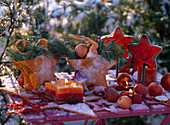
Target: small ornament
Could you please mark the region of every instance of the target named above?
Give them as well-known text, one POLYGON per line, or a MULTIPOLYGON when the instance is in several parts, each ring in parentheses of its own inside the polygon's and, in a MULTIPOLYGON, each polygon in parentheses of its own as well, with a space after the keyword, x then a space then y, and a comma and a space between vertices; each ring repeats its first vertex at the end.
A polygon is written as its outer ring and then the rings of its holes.
POLYGON ((135 40, 134 39, 133 37, 128 35, 124 35, 123 31, 122 30, 120 27, 116 27, 114 31, 109 35, 102 36, 101 38, 107 45, 111 40, 115 40, 117 45, 117 46, 121 46, 121 48, 124 48, 125 46, 125 50, 123 54, 121 55, 126 58, 128 57, 127 45, 131 44, 129 43, 135 40))
POLYGON ((156 61, 156 56, 161 52, 162 48, 163 47, 156 46, 152 46, 148 37, 146 36, 148 35, 143 35, 140 40, 139 44, 127 45, 129 46, 127 46, 130 52, 132 53, 133 57, 133 66, 136 67, 142 65, 143 65, 142 76, 142 84, 144 84, 145 69, 145 65, 146 65, 150 68, 152 68, 152 69, 156 67, 155 63, 156 61))
POLYGON ((87 56, 88 51, 89 47, 87 45, 83 44, 80 44, 76 46, 75 51, 78 56, 83 59, 84 58, 87 56))

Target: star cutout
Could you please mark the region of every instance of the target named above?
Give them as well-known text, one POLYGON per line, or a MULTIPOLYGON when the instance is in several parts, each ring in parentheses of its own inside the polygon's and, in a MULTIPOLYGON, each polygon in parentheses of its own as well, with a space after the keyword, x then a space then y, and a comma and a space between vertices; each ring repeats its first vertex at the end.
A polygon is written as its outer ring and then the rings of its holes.
POLYGON ((24 78, 24 89, 26 90, 28 89, 39 90, 41 89, 41 85, 45 85, 43 84, 47 81, 54 81, 56 77, 55 78, 54 72, 54 68, 59 61, 61 59, 56 59, 53 57, 47 57, 43 55, 39 56, 34 59, 25 61, 13 61, 12 63, 18 68, 22 71, 24 78))
POLYGON ((97 50, 98 46, 98 44, 96 43, 92 43, 92 45, 89 50, 85 59, 68 59, 68 63, 76 70, 80 70, 79 71, 82 76, 82 77, 86 77, 88 79, 86 83, 86 84, 88 88, 92 86, 103 86, 107 87, 106 75, 107 71, 113 67, 113 66, 117 64, 117 61, 111 60, 113 61, 108 61, 103 58, 99 57, 97 50))
POLYGON ((153 69, 154 67, 155 69, 156 56, 161 52, 162 48, 163 47, 157 46, 152 46, 148 37, 146 36, 148 35, 143 35, 140 40, 139 43, 139 44, 128 45, 128 48, 131 53, 132 53, 133 57, 133 66, 136 67, 141 65, 144 64, 153 69))
POLYGON ((133 37, 128 35, 124 35, 124 34, 121 28, 120 27, 116 27, 113 32, 109 35, 102 36, 101 38, 107 45, 111 40, 115 40, 117 45, 117 46, 121 46, 121 48, 122 48, 126 47, 124 53, 121 55, 126 58, 128 57, 127 45, 131 44, 129 43, 135 40, 134 39, 133 37))

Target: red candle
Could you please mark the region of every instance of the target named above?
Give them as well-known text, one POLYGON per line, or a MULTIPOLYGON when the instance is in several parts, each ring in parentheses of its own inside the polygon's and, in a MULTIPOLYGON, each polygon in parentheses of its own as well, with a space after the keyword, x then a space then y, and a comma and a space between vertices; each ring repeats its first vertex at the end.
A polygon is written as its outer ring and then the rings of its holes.
POLYGON ((142 95, 134 92, 133 91, 132 89, 129 89, 129 91, 122 91, 122 96, 125 95, 129 97, 132 101, 132 104, 141 104, 142 102, 142 95))
POLYGON ((70 80, 60 80, 56 81, 53 81, 45 83, 45 93, 49 98, 49 96, 55 98, 53 99, 58 101, 57 102, 58 104, 65 103, 78 103, 83 101, 84 84, 84 82, 80 82, 80 83, 76 81, 70 80))
MULTIPOLYGON (((145 76, 144 85, 147 86, 152 82, 156 82, 157 76, 157 68, 151 69, 146 66, 145 67, 145 76)), ((142 73, 143 65, 137 67, 138 75, 138 83, 141 83, 142 79, 142 73)))
POLYGON ((141 104, 142 102, 142 95, 137 93, 132 93, 134 94, 129 94, 130 99, 131 97, 132 103, 133 104, 141 104))

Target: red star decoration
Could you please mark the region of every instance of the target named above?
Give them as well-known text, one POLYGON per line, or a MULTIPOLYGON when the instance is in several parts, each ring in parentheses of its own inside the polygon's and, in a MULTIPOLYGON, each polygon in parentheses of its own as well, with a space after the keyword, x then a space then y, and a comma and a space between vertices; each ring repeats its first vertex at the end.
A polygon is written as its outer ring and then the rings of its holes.
POLYGON ((140 40, 139 44, 128 45, 128 48, 131 53, 132 53, 133 57, 133 66, 136 67, 141 65, 144 64, 153 69, 155 67, 156 57, 161 51, 162 49, 162 47, 156 46, 152 46, 148 37, 146 36, 148 35, 143 35, 140 40))
POLYGON ((120 48, 122 48, 126 47, 124 53, 121 55, 126 58, 128 57, 127 45, 131 44, 129 43, 135 40, 134 39, 133 37, 128 35, 124 35, 124 34, 121 28, 120 27, 116 27, 114 31, 109 35, 102 36, 101 38, 107 45, 111 40, 115 40, 118 47, 119 46, 121 45, 122 47, 120 48))

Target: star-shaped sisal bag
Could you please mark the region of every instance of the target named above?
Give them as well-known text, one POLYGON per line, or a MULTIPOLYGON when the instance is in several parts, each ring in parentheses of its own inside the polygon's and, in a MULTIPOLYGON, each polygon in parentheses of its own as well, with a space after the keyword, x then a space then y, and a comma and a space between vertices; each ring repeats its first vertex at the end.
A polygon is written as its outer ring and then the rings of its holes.
POLYGON ((97 51, 98 45, 97 43, 86 37, 82 37, 74 35, 70 35, 70 37, 72 37, 76 39, 83 40, 87 40, 92 44, 87 55, 85 59, 69 59, 67 60, 70 65, 76 70, 79 70, 82 76, 82 77, 86 77, 88 79, 86 83, 86 84, 88 88, 94 86, 103 86, 107 87, 106 75, 107 71, 113 67, 113 66, 117 64, 117 61, 112 60, 110 62, 99 56, 97 51))
POLYGON ((42 85, 46 82, 48 81, 52 81, 56 80, 55 77, 54 73, 54 69, 55 65, 59 62, 60 59, 57 59, 53 57, 49 57, 42 55, 35 58, 35 59, 24 61, 14 61, 12 62, 13 64, 14 65, 22 71, 24 78, 24 89, 27 90, 27 89, 40 90, 42 85))
POLYGON ((140 38, 139 44, 135 44, 129 45, 128 46, 129 51, 132 53, 133 57, 133 66, 135 67, 139 66, 143 64, 147 65, 148 67, 152 69, 156 67, 156 58, 161 51, 162 51, 162 47, 154 45, 151 45, 149 38, 148 39, 147 35, 142 35, 141 40, 140 38))
POLYGON ((132 43, 134 40, 134 38, 133 37, 129 35, 125 35, 123 32, 123 31, 120 27, 116 27, 112 33, 111 34, 102 36, 101 38, 107 45, 111 40, 115 40, 117 45, 117 46, 121 46, 121 48, 124 48, 125 46, 125 50, 124 53, 120 54, 124 57, 127 58, 128 56, 127 45, 129 45, 131 41, 132 43))
MULTIPOLYGON (((31 60, 23 61, 14 61, 12 62, 13 64, 14 65, 22 71, 24 79, 24 88, 25 90, 30 89, 36 90, 38 91, 42 89, 41 86, 44 85, 45 82, 57 80, 54 78, 56 78, 54 74, 54 68, 56 65, 60 60, 60 58, 56 58, 53 56, 48 56, 50 57, 44 56, 42 53, 42 55, 35 58, 31 60)), ((47 49, 47 43, 48 41, 44 39, 41 39, 37 42, 37 46, 39 44, 43 47, 47 49)), ((24 53, 20 52, 17 48, 17 45, 21 42, 27 43, 28 46, 28 43, 24 41, 26 40, 20 40, 16 42, 14 46, 14 50, 18 52, 23 55, 26 55, 26 53, 24 53)))

